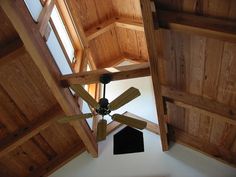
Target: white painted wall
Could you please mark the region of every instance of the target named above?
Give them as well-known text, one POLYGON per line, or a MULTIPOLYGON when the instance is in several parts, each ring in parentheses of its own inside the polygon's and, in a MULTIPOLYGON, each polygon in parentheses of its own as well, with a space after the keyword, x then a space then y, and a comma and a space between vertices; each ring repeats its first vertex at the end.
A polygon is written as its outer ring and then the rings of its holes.
POLYGON ((108 136, 106 141, 99 143, 99 158, 93 159, 88 153, 84 153, 70 162, 50 176, 53 177, 236 177, 236 169, 228 166, 204 155, 181 145, 175 144, 169 151, 164 153, 161 151, 160 140, 159 136, 144 130, 144 136, 145 152, 143 153, 128 154, 122 155, 113 155, 113 134, 108 136))
POLYGON ((126 90, 131 87, 134 87, 140 90, 141 95, 124 106, 117 110, 112 112, 111 114, 118 113, 122 114, 126 111, 133 113, 137 115, 153 122, 156 123, 158 122, 157 119, 155 103, 152 84, 151 77, 149 76, 150 77, 145 77, 132 79, 117 81, 113 81, 107 85, 106 94, 106 96, 110 102, 120 95, 121 94, 126 90))

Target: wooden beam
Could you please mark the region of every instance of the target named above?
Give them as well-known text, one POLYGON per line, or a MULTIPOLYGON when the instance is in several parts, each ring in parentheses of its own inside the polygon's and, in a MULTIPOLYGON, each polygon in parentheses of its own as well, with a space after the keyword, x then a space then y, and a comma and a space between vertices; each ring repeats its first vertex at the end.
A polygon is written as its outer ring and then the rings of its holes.
MULTIPOLYGON (((26 7, 24 1, 7 0, 9 1, 0 1, 1 6, 4 11, 10 20, 17 31, 23 42, 33 61, 39 69, 49 87, 66 115, 71 116, 69 115, 82 114, 78 107, 71 93, 68 89, 61 88, 60 83, 57 79, 60 77, 60 73, 49 50, 38 29, 36 24, 35 24, 26 7)), ((86 147, 93 157, 97 157, 98 153, 97 144, 95 139, 89 127, 85 121, 74 121, 70 123, 82 140, 86 147)))
POLYGON ((29 174, 28 177, 37 177, 48 176, 63 166, 67 163, 81 154, 86 151, 86 150, 82 142, 80 142, 73 147, 69 149, 63 154, 61 154, 57 156, 53 159, 47 163, 43 165, 37 169, 36 169, 29 174))
POLYGON ((235 20, 223 19, 210 17, 202 16, 191 14, 180 12, 158 10, 157 13, 157 19, 155 19, 156 29, 161 28, 162 28, 193 34, 205 36, 210 38, 214 38, 219 39, 224 41, 235 42, 236 42, 236 25, 235 20))
POLYGON ((161 93, 161 89, 159 77, 158 60, 158 56, 157 45, 158 37, 154 28, 152 12, 152 8, 151 1, 149 0, 141 0, 141 7, 143 18, 145 32, 149 56, 150 67, 153 85, 156 104, 157 114, 159 125, 161 142, 163 151, 167 151, 168 149, 167 131, 166 124, 164 116, 164 110, 163 99, 161 93))
POLYGON ((36 135, 41 131, 45 129, 50 126, 52 122, 53 122, 58 118, 64 115, 64 113, 61 109, 59 105, 58 105, 46 112, 38 118, 37 117, 37 121, 32 122, 23 127, 16 132, 9 135, 5 138, 0 141, 0 157, 1 157, 9 152, 13 150, 17 147, 21 145, 25 142, 29 140, 31 138, 36 135))
POLYGON ((46 35, 48 35, 48 23, 54 6, 54 0, 47 0, 37 20, 39 28, 39 31, 43 37, 46 35))
POLYGON ((87 40, 91 41, 89 40, 92 40, 102 34, 106 32, 111 30, 111 29, 115 27, 115 20, 113 17, 112 19, 105 21, 102 23, 98 25, 93 27, 85 32, 87 39, 87 40))
POLYGON ((198 108, 194 106, 186 104, 182 102, 176 101, 173 102, 173 103, 178 106, 186 109, 190 109, 204 115, 206 115, 218 121, 222 121, 229 124, 234 125, 236 125, 236 119, 231 119, 227 117, 223 116, 220 115, 212 112, 207 111, 203 109, 198 108))
POLYGON ((110 122, 107 126, 107 135, 111 134, 113 132, 122 126, 123 124, 120 123, 115 121, 110 122))
POLYGON ((232 120, 236 120, 236 108, 217 102, 213 100, 208 99, 201 96, 195 95, 185 92, 179 91, 175 89, 164 86, 162 86, 162 90, 161 94, 166 97, 175 101, 178 101, 191 106, 196 107, 202 110, 204 110, 213 114, 216 114, 221 115, 221 116, 230 118, 232 120))
POLYGON ((85 72, 74 74, 65 75, 61 77, 62 85, 64 85, 66 87, 73 84, 86 84, 99 83, 100 81, 100 76, 103 74, 110 74, 112 78, 113 81, 116 80, 130 79, 133 78, 148 76, 150 75, 149 66, 148 62, 144 64, 140 64, 125 66, 108 68, 97 70, 85 72))
POLYGON ((8 63, 13 60, 19 58, 17 57, 20 53, 21 54, 26 51, 25 50, 23 46, 23 44, 19 38, 17 38, 17 39, 8 44, 7 44, 2 48, 0 50, 0 67, 8 63))
POLYGON ((112 28, 117 27, 124 28, 132 30, 140 31, 144 31, 143 23, 140 21, 136 21, 132 19, 121 17, 115 17, 117 18, 112 18, 103 22, 103 23, 97 25, 91 28, 85 32, 88 41, 89 41, 94 39, 100 35, 106 32, 111 30, 112 28))
POLYGON ((141 31, 144 32, 144 28, 143 23, 142 21, 136 21, 132 19, 121 17, 117 17, 116 19, 115 26, 118 27, 124 28, 137 31, 141 31))
POLYGON ((178 143, 188 147, 192 149, 202 153, 208 156, 227 164, 231 166, 236 167, 235 162, 236 164, 236 154, 221 146, 218 146, 216 145, 201 139, 195 136, 190 135, 183 131, 173 127, 171 127, 172 130, 174 134, 170 137, 170 139, 178 143))

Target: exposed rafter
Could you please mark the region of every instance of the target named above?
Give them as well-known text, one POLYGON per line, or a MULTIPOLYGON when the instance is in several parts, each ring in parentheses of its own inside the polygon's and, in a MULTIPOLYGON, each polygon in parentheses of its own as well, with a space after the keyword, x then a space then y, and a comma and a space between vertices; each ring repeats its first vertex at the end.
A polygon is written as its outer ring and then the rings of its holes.
MULTIPOLYGON (((196 95, 191 94, 186 92, 176 90, 176 89, 171 88, 163 86, 162 87, 162 95, 166 97, 175 101, 183 102, 182 107, 187 107, 187 105, 190 105, 197 108, 204 110, 213 114, 217 114, 222 116, 225 117, 231 118, 231 120, 236 120, 236 108, 228 106, 218 102, 196 95)), ((180 103, 177 104, 181 105, 180 103)))
POLYGON ((57 156, 53 159, 47 163, 41 166, 40 168, 36 169, 29 174, 28 177, 37 177, 48 176, 67 163, 84 152, 86 150, 82 143, 81 142, 77 144, 75 144, 75 146, 71 148, 66 151, 65 152, 65 153, 58 156, 57 156))
POLYGON ((99 83, 100 76, 103 74, 110 74, 112 78, 112 80, 118 80, 134 78, 148 76, 150 75, 149 64, 147 63, 143 63, 145 64, 137 64, 133 65, 116 67, 108 68, 97 70, 85 72, 82 72, 77 74, 73 74, 65 75, 61 77, 62 84, 65 86, 68 86, 72 84, 86 84, 99 83))
POLYGON ((156 47, 158 39, 154 28, 152 12, 152 8, 151 1, 149 0, 141 0, 141 7, 143 18, 145 32, 148 49, 151 73, 153 85, 156 104, 158 119, 159 124, 161 141, 162 145, 162 149, 163 151, 167 151, 169 147, 168 146, 167 133, 166 124, 164 116, 164 110, 163 99, 161 93, 161 88, 159 75, 158 62, 158 54, 157 47, 156 47))
POLYGON ((57 105, 50 110, 46 112, 41 116, 37 119, 37 121, 31 123, 22 128, 16 132, 9 135, 5 138, 0 141, 0 157, 15 149, 17 147, 21 145, 28 140, 37 134, 41 131, 45 129, 50 126, 52 122, 53 122, 58 118, 64 115, 64 113, 59 106, 60 105, 57 105))
POLYGON ((155 19, 155 23, 156 29, 161 28, 163 28, 193 34, 201 35, 206 37, 219 39, 225 41, 236 42, 236 24, 234 20, 222 19, 203 16, 202 16, 191 14, 180 12, 157 10, 157 16, 156 14, 157 19, 155 19))
POLYGON ((173 102, 173 103, 178 106, 183 108, 192 110, 207 116, 211 117, 216 120, 218 121, 222 121, 229 124, 234 125, 236 125, 236 121, 235 119, 231 119, 227 117, 223 116, 220 115, 212 112, 207 111, 203 109, 198 108, 184 103, 176 101, 173 102))
POLYGON ((133 30, 140 31, 144 31, 143 23, 139 21, 137 21, 130 19, 121 17, 117 17, 108 20, 98 25, 93 27, 85 32, 86 36, 88 40, 92 40, 102 34, 106 32, 111 30, 111 29, 115 27, 119 27, 133 30))
MULTIPOLYGON (((31 56, 33 61, 39 69, 45 80, 61 107, 67 116, 68 115, 81 114, 81 113, 70 92, 68 89, 62 89, 57 79, 59 74, 58 70, 48 49, 45 42, 42 37, 40 33, 37 29, 37 24, 34 23, 23 1, 18 1, 11 0, 7 1, 1 1, 1 5, 8 17, 12 22, 14 26, 21 38, 27 50, 31 56)), ((91 153, 92 156, 97 157, 98 154, 96 141, 90 129, 85 121, 74 121, 71 125, 76 131, 82 140, 85 145, 87 150, 91 153)))

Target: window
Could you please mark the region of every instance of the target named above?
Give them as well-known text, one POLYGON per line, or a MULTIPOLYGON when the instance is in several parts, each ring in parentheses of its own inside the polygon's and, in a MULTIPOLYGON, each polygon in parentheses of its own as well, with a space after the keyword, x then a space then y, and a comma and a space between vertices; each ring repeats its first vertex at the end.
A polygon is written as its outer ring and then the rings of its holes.
POLYGON ((35 22, 37 22, 39 16, 43 8, 42 4, 41 4, 40 0, 24 0, 25 3, 31 15, 35 22))
MULTIPOLYGON (((67 31, 65 27, 61 17, 56 6, 54 4, 54 6, 51 13, 51 17, 49 21, 50 22, 46 22, 50 29, 50 33, 46 41, 46 43, 58 67, 62 75, 70 74, 73 73, 73 69, 72 64, 74 61, 74 48, 71 41, 67 31)), ((37 21, 43 8, 48 8, 45 6, 43 7, 41 1, 39 0, 24 0, 27 7, 31 15, 35 22, 40 23, 37 21)))
POLYGON ((71 63, 73 63, 74 57, 74 49, 68 34, 61 18, 57 8, 58 7, 54 6, 51 16, 52 21, 54 25, 60 39, 66 51, 66 55, 67 54, 69 59, 71 63))

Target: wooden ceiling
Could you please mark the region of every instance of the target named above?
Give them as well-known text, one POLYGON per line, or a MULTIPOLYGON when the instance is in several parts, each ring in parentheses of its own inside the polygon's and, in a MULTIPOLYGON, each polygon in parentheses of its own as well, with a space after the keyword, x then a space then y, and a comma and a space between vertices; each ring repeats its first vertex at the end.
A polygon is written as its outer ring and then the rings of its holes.
POLYGON ((68 2, 69 8, 77 24, 81 24, 89 41, 89 46, 93 58, 97 68, 101 68, 113 66, 121 60, 125 59, 129 59, 133 60, 137 62, 144 62, 148 60, 148 56, 145 37, 144 32, 142 25, 142 17, 141 13, 140 4, 137 0, 122 1, 116 0, 106 0, 102 1, 96 0, 72 0, 68 2), (113 25, 116 21, 126 22, 129 24, 121 23, 117 23, 113 25), (130 23, 136 24, 130 27, 130 23))
POLYGON ((155 61, 150 61, 151 71, 156 70, 152 73, 155 84, 154 76, 158 75, 159 83, 157 83, 166 105, 167 121, 168 121, 170 138, 208 154, 217 159, 223 160, 227 162, 235 165, 236 161, 236 119, 235 115, 236 107, 236 73, 234 68, 236 67, 236 46, 235 42, 236 26, 236 5, 235 1, 219 1, 215 0, 201 1, 192 0, 186 1, 164 1, 159 0, 155 1, 155 15, 154 20, 155 30, 151 29, 147 20, 151 16, 145 15, 146 11, 151 11, 150 1, 142 0, 143 10, 145 18, 145 28, 150 33, 146 33, 149 45, 150 58, 155 58, 155 61), (206 26, 200 26, 194 27, 200 18, 207 22, 206 26), (173 23, 169 22, 168 14, 172 15, 173 23), (224 22, 228 23, 228 27, 223 28, 224 22), (211 24, 212 20, 217 20, 217 24, 211 24), (149 38, 152 34, 156 41, 149 38), (186 16, 187 11, 191 16, 186 16), (195 14, 199 16, 192 16, 195 14))
MULTIPOLYGON (((168 149, 168 140, 170 139, 194 148, 210 156, 235 166, 236 162, 236 74, 235 70, 236 64, 236 23, 236 1, 222 0, 156 0, 156 12, 149 0, 141 0, 142 9, 139 0, 72 0, 67 2, 76 27, 81 28, 87 42, 86 46, 97 69, 113 66, 126 58, 139 63, 150 61, 150 65, 157 105, 160 130, 156 130, 157 125, 152 129, 160 134, 164 151, 168 149), (165 127, 166 122, 169 128, 167 135, 165 127), (182 19, 191 18, 186 22, 182 19), (152 11, 156 16, 152 18, 152 11), (194 24, 199 24, 195 28, 194 24)), ((69 115, 81 113, 78 105, 67 89, 61 88, 59 75, 52 58, 38 29, 38 24, 34 24, 23 3, 19 1, 2 2, 6 15, 0 7, 1 22, 0 31, 0 168, 0 176, 45 176, 68 161, 73 157, 87 150, 94 156, 98 155, 94 139, 90 130, 85 122, 77 122, 66 125, 60 125, 55 122, 56 117, 65 114, 69 115)), ((150 71, 147 64, 137 66, 120 68, 120 72, 114 74, 117 80, 148 75, 150 71)), ((100 73, 106 72, 104 69, 87 73, 74 74, 61 78, 75 83, 87 83, 96 82, 100 73)))

